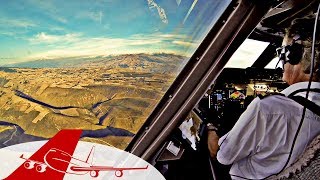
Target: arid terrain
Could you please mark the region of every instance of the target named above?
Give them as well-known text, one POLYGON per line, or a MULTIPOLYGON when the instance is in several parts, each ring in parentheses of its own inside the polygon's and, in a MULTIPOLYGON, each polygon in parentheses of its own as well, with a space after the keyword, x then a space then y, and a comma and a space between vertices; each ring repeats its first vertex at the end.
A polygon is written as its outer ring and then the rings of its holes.
POLYGON ((98 133, 99 135, 82 136, 82 140, 115 146, 122 149, 126 147, 132 137, 136 133, 155 107, 176 76, 186 57, 170 54, 129 54, 123 55, 63 59, 41 60, 11 65, 11 67, 0 67, 0 122, 0 143, 4 143, 1 147, 18 143, 41 139, 49 139, 61 129, 81 129, 98 133))

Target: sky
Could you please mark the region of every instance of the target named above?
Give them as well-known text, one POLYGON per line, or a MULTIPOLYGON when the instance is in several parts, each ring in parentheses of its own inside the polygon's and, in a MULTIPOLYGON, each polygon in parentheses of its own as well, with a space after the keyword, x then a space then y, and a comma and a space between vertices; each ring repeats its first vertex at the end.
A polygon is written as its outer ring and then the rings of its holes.
MULTIPOLYGON (((170 53, 191 56, 224 10, 230 1, 184 0, 70 0, 0 0, 0 66, 28 61, 69 57, 79 57, 139 53, 170 53)), ((232 57, 226 67, 240 67, 245 68, 252 65, 254 61, 269 44, 248 39, 240 47, 232 57)))
POLYGON ((172 53, 189 56, 192 54, 227 6, 230 0, 222 1, 192 0, 66 0, 0 0, 0 66, 3 65, 35 60, 60 58, 67 57, 73 57, 136 53, 172 53))

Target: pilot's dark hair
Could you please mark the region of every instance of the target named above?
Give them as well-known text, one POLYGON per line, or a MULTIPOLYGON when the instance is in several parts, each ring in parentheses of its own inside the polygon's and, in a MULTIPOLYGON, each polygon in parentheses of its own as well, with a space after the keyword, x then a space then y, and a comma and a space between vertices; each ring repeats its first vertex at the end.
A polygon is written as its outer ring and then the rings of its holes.
MULTIPOLYGON (((296 42, 303 45, 303 53, 300 62, 302 66, 304 73, 309 74, 310 72, 311 59, 312 47, 311 49, 312 44, 315 19, 314 15, 311 15, 306 17, 293 20, 290 26, 286 30, 286 36, 292 38, 297 35, 299 35, 299 39, 296 42)), ((320 57, 319 59, 320 53, 320 37, 319 39, 320 24, 318 24, 316 39, 315 48, 315 63, 313 79, 315 81, 320 81, 320 57)))

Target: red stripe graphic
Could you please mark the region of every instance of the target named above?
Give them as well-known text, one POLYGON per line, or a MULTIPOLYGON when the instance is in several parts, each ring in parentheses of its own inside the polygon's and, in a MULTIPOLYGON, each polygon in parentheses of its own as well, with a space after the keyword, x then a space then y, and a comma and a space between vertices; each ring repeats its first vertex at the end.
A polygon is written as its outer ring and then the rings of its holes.
POLYGON ((79 140, 82 130, 61 130, 51 139, 43 146, 29 158, 27 158, 22 155, 19 157, 26 160, 23 164, 16 169, 13 173, 6 178, 6 180, 29 179, 36 180, 51 179, 58 180, 62 180, 68 167, 71 157, 69 156, 64 156, 63 161, 59 160, 59 161, 51 159, 50 166, 59 168, 59 171, 51 169, 45 162, 44 158, 48 152, 54 148, 60 149, 60 150, 65 152, 72 156, 79 140))

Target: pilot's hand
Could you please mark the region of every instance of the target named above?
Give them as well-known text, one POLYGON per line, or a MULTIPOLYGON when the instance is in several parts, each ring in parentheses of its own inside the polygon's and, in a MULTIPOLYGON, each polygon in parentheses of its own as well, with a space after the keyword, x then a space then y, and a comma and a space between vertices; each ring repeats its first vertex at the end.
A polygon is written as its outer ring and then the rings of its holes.
POLYGON ((212 158, 216 158, 217 152, 219 148, 218 142, 219 138, 217 134, 217 131, 218 129, 210 123, 207 124, 208 137, 207 144, 208 142, 208 147, 210 155, 212 158))

